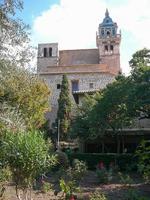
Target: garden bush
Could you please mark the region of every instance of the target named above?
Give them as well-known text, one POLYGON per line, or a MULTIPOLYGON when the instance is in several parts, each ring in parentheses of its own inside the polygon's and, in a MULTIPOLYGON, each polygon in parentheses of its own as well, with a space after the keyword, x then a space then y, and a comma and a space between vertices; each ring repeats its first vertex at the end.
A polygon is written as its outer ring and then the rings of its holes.
POLYGON ((96 171, 97 176, 99 180, 99 183, 109 183, 107 182, 111 181, 112 177, 112 171, 111 167, 108 171, 106 168, 103 162, 101 161, 102 162, 98 163, 96 171))
POLYGON ((62 193, 63 191, 63 195, 65 198, 65 200, 71 200, 69 199, 73 198, 74 194, 75 193, 80 191, 79 187, 78 187, 76 182, 74 181, 66 181, 63 179, 61 179, 60 182, 60 186, 62 193))
POLYGON ((96 169, 97 164, 101 161, 103 161, 103 162, 107 169, 108 168, 109 168, 110 163, 115 163, 113 164, 117 166, 121 169, 119 170, 125 170, 130 168, 130 170, 136 170, 137 166, 137 157, 133 154, 125 154, 105 153, 106 154, 98 153, 71 153, 67 155, 71 163, 75 159, 81 160, 87 163, 88 169, 92 169, 90 170, 96 169))
POLYGON ((73 166, 71 171, 72 171, 71 175, 72 173, 72 178, 77 181, 78 179, 78 181, 81 180, 86 173, 87 171, 87 167, 85 162, 81 161, 80 161, 77 159, 76 158, 73 162, 73 166))
POLYGON ((0 146, 1 158, 5 157, 5 165, 9 166, 10 170, 12 174, 12 179, 14 182, 16 186, 16 194, 19 200, 20 198, 21 200, 20 193, 20 188, 23 192, 23 196, 22 199, 27 199, 31 200, 32 199, 31 194, 31 190, 34 182, 36 178, 44 173, 48 170, 50 169, 50 167, 54 165, 56 161, 55 157, 51 151, 51 146, 53 146, 49 143, 46 143, 44 139, 43 138, 43 134, 37 131, 32 131, 30 132, 19 132, 14 134, 9 132, 4 135, 0 146), (28 190, 30 190, 29 197, 28 194, 28 190))
POLYGON ((138 166, 138 171, 143 175, 144 179, 148 182, 150 182, 150 141, 145 141, 143 140, 138 148, 136 153, 138 157, 139 161, 138 166))
POLYGON ((67 154, 61 151, 56 151, 55 156, 56 154, 57 161, 57 165, 55 165, 55 169, 64 168, 64 169, 68 168, 69 164, 69 162, 67 154))
POLYGON ((106 195, 101 192, 96 191, 90 195, 90 200, 107 200, 107 197, 105 196, 106 195))

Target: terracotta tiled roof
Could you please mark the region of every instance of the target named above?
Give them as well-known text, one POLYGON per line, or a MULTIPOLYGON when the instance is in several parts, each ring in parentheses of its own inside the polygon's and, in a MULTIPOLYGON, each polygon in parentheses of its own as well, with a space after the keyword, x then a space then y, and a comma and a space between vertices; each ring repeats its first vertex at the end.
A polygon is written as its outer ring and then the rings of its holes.
POLYGON ((59 51, 59 65, 62 66, 78 65, 83 64, 98 64, 99 62, 99 50, 97 49, 78 49, 76 50, 65 50, 59 51))
POLYGON ((104 73, 115 74, 109 70, 107 65, 105 64, 92 64, 90 65, 84 65, 68 66, 59 66, 47 67, 47 71, 46 69, 45 71, 40 73, 41 74, 69 74, 86 73, 104 73))

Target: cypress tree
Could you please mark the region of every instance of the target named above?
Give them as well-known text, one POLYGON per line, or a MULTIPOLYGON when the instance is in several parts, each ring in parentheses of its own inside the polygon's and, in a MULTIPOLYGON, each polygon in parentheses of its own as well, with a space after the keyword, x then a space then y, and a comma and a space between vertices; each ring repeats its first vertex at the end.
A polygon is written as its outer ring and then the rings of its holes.
POLYGON ((71 103, 70 94, 69 83, 66 75, 63 75, 62 80, 61 89, 58 101, 58 110, 57 117, 60 123, 60 128, 59 126, 60 133, 60 137, 61 139, 65 139, 67 138, 67 134, 69 130, 71 119, 71 103))

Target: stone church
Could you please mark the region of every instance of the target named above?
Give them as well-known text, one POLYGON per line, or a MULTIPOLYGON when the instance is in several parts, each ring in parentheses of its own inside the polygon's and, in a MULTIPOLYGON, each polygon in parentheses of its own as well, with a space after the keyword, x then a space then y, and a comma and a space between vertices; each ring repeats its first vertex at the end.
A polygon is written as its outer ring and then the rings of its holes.
MULTIPOLYGON (((96 34, 96 44, 97 48, 91 49, 60 50, 58 48, 58 43, 53 43, 39 44, 38 47, 37 70, 38 75, 46 81, 49 86, 51 90, 51 112, 46 116, 50 119, 50 123, 54 122, 56 118, 57 114, 58 104, 57 100, 58 100, 61 87, 62 78, 63 74, 67 75, 69 82, 72 101, 74 105, 81 104, 83 98, 86 93, 91 94, 104 88, 109 83, 113 82, 115 78, 121 70, 120 63, 120 53, 121 33, 118 33, 118 28, 117 23, 113 22, 113 21, 109 14, 108 10, 106 10, 104 19, 99 25, 96 34)), ((127 149, 127 152, 131 152, 135 149, 141 138, 150 139, 150 120, 146 120, 142 121, 137 119, 133 127, 124 128, 121 133, 120 144, 120 148, 122 145, 122 149, 127 149)), ((109 136, 101 140, 83 142, 82 145, 85 152, 116 152, 116 148, 117 144, 114 138, 109 136)))
POLYGON ((45 80, 51 89, 52 93, 51 98, 51 111, 48 117, 49 117, 52 123, 55 120, 57 112, 58 104, 58 99, 61 87, 62 75, 66 74, 69 80, 70 86, 70 90, 72 94, 72 101, 77 104, 80 104, 85 93, 92 93, 104 88, 107 84, 112 82, 117 74, 121 71, 120 64, 120 50, 121 34, 118 34, 118 28, 117 23, 113 22, 113 21, 109 14, 108 10, 106 10, 104 19, 99 25, 98 30, 96 34, 96 44, 97 48, 91 49, 60 50, 58 48, 58 43, 53 43, 39 44, 38 47, 37 70, 38 74, 45 80))

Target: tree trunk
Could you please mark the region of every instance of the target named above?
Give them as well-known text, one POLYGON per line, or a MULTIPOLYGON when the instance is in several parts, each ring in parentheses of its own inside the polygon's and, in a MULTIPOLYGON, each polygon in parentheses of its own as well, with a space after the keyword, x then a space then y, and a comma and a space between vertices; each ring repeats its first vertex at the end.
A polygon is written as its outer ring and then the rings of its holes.
POLYGON ((16 195, 18 199, 18 200, 22 200, 21 195, 20 197, 20 192, 17 185, 16 185, 15 189, 16 191, 16 195))

